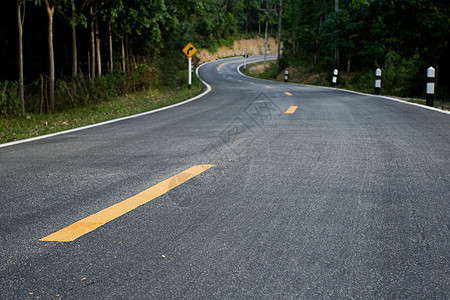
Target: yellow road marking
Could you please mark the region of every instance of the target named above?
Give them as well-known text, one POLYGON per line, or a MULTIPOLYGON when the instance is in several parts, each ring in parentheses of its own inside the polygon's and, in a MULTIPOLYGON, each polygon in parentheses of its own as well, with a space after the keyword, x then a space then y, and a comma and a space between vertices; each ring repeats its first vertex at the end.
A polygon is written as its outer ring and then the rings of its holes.
POLYGON ((232 61, 230 62, 225 62, 220 65, 217 67, 217 71, 221 71, 220 70, 222 67, 223 66, 227 64, 234 63, 232 61))
POLYGON ((292 114, 297 110, 298 106, 290 106, 289 109, 284 113, 288 114, 292 114))
POLYGON ((42 241, 49 241, 66 242, 73 241, 79 237, 90 232, 112 220, 158 197, 214 166, 215 165, 196 165, 174 176, 163 181, 140 193, 134 196, 98 212, 60 230, 39 240, 42 241))
POLYGON ((270 89, 271 87, 267 85, 265 87, 270 89))
POLYGON ((217 71, 220 71, 221 67, 226 63, 222 63, 222 64, 218 66, 217 71))
POLYGON ((288 92, 283 92, 287 95, 290 96, 292 96, 292 94, 288 92))

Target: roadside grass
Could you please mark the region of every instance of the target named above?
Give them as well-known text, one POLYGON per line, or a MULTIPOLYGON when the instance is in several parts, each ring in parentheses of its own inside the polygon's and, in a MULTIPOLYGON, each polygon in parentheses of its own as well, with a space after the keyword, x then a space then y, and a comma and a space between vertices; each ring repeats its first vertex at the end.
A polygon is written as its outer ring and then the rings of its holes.
POLYGON ((127 94, 123 96, 116 97, 109 100, 85 107, 74 108, 69 110, 47 114, 36 114, 26 113, 20 116, 12 117, 0 117, 0 143, 4 143, 43 135, 80 127, 148 111, 156 109, 180 102, 195 96, 202 90, 202 83, 198 80, 193 80, 192 88, 180 87, 173 89, 153 89, 145 91, 127 94))

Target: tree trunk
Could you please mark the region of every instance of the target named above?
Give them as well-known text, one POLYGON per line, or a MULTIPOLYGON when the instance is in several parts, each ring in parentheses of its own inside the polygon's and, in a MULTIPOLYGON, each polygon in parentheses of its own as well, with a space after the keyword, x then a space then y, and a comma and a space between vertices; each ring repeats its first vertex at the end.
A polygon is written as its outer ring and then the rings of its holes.
POLYGON ((91 40, 91 73, 92 79, 95 79, 95 69, 96 71, 95 64, 95 50, 96 52, 95 45, 95 37, 94 30, 95 22, 93 12, 93 8, 91 5, 90 10, 90 14, 91 18, 90 22, 91 40))
MULTIPOLYGON (((339 48, 337 46, 338 36, 336 33, 335 42, 335 63, 338 70, 339 70, 339 63, 340 65, 339 58, 339 48)), ((336 14, 339 10, 339 0, 335 0, 335 12, 336 14)))
POLYGON ((100 76, 102 73, 101 59, 100 42, 100 38, 98 24, 98 18, 95 18, 95 37, 96 45, 97 69, 97 74, 100 76))
POLYGON ((24 86, 23 61, 23 30, 24 16, 22 16, 22 5, 25 11, 25 2, 22 0, 17 0, 17 7, 16 7, 18 30, 18 66, 20 94, 20 98, 22 110, 25 111, 24 92, 24 86))
POLYGON ((439 63, 438 61, 440 60, 437 60, 436 64, 435 62, 435 99, 437 99, 438 93, 438 83, 439 75, 438 77, 439 73, 439 63))
POLYGON ((266 64, 267 48, 268 32, 268 17, 266 14, 265 25, 265 35, 264 52, 264 72, 266 68, 266 64))
MULTIPOLYGON (((78 73, 78 66, 77 59, 78 61, 77 54, 77 47, 76 28, 77 26, 75 22, 72 25, 72 78, 76 77, 78 73)), ((72 10, 72 21, 76 21, 77 19, 76 10, 76 6, 75 0, 72 0, 73 5, 72 10)))
POLYGON ((293 51, 293 56, 295 56, 296 52, 296 48, 295 39, 293 39, 293 45, 292 43, 293 51))
POLYGON ((111 23, 112 22, 108 21, 109 39, 109 45, 110 63, 110 73, 114 72, 113 71, 113 53, 112 36, 112 32, 111 23))
POLYGON ((121 46, 122 62, 122 68, 123 72, 126 72, 126 67, 125 50, 124 40, 122 37, 121 42, 121 46))
POLYGON ((76 31, 76 27, 74 26, 72 26, 72 77, 76 77, 77 75, 78 70, 77 61, 77 48, 76 31))
POLYGON ((127 60, 127 68, 129 68, 129 70, 132 66, 132 51, 130 45, 129 37, 128 34, 126 34, 125 39, 125 49, 127 60))
POLYGON ((91 55, 89 51, 88 52, 88 76, 90 80, 92 76, 91 73, 91 61, 90 63, 91 59, 91 55))
POLYGON ((279 13, 278 32, 278 40, 277 59, 277 73, 281 72, 280 71, 280 62, 281 44, 281 37, 282 19, 282 0, 280 0, 279 9, 279 13))
POLYGON ((246 16, 245 23, 245 34, 248 34, 248 16, 246 16))
POLYGON ((53 37, 53 22, 54 6, 49 5, 49 0, 44 0, 49 19, 48 32, 48 36, 49 58, 49 71, 50 75, 49 82, 49 102, 50 110, 54 110, 55 101, 54 97, 55 87, 55 73, 54 60, 53 37))
POLYGON ((134 54, 133 53, 132 43, 132 39, 127 33, 126 38, 126 48, 127 60, 127 64, 129 69, 133 67, 133 58, 134 54))
POLYGON ((41 93, 40 111, 41 116, 43 111, 44 95, 44 78, 42 74, 40 74, 41 93))
POLYGON ((345 84, 345 88, 347 88, 350 80, 351 61, 351 54, 348 54, 347 57, 347 71, 346 69, 347 76, 345 84))

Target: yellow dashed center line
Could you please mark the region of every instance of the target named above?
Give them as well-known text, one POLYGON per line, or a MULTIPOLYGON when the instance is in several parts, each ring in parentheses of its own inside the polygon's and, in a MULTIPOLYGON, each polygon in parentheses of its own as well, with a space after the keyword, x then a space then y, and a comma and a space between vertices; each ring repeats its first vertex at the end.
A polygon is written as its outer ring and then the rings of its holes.
POLYGON ((290 106, 286 112, 284 113, 288 114, 292 114, 297 110, 298 106, 290 106))
POLYGON ((270 86, 266 85, 265 87, 269 89, 272 88, 270 86))
POLYGON ((292 96, 292 94, 288 92, 283 92, 287 95, 290 96, 292 96))
POLYGON ((215 165, 196 165, 172 177, 165 180, 142 192, 134 196, 98 212, 60 230, 39 240, 42 241, 49 241, 66 242, 73 241, 81 236, 90 232, 112 220, 164 194, 174 188, 214 166, 215 165))
POLYGON ((220 71, 221 67, 226 63, 222 63, 222 64, 218 66, 217 71, 220 71))

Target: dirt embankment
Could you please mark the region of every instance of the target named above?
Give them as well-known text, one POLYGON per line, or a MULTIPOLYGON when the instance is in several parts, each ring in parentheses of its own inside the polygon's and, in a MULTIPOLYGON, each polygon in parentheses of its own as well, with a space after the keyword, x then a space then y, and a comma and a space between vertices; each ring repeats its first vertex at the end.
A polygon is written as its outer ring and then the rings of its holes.
MULTIPOLYGON (((218 48, 217 52, 210 52, 205 49, 199 49, 195 56, 195 60, 202 62, 204 59, 206 62, 210 59, 212 61, 216 60, 216 54, 218 59, 225 57, 232 57, 233 55, 238 56, 243 55, 243 53, 247 53, 251 56, 256 55, 260 55, 264 54, 264 38, 258 37, 257 38, 247 39, 235 41, 232 48, 225 46, 218 48)), ((273 37, 269 37, 267 42, 268 54, 277 54, 277 41, 273 37)))

